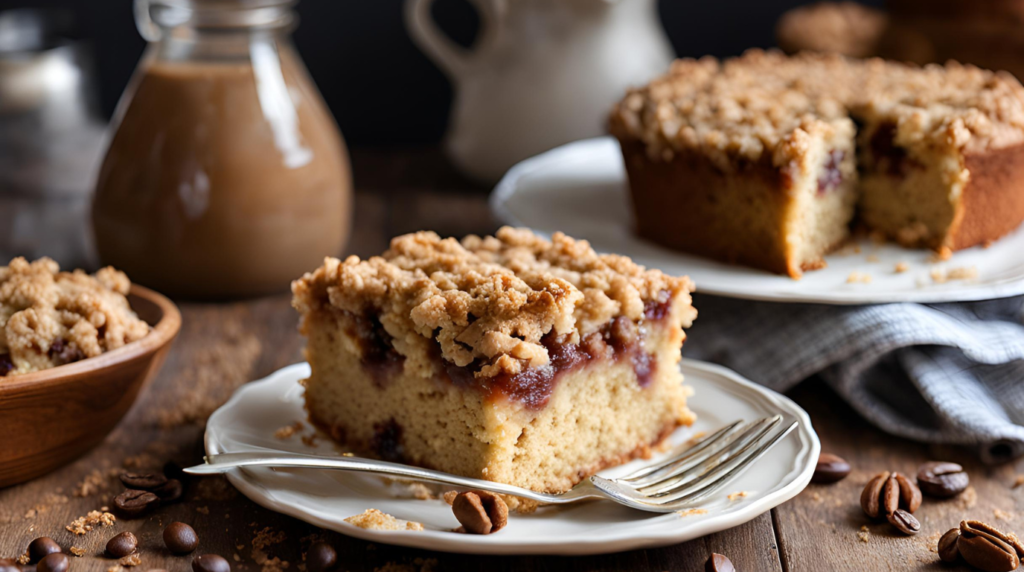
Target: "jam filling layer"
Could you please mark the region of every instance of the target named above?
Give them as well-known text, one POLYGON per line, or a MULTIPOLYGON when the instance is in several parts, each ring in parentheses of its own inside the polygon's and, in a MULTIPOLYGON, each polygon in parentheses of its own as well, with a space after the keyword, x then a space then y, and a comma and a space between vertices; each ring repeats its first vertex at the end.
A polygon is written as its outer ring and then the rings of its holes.
POLYGON ((875 171, 897 177, 905 177, 913 169, 920 169, 924 167, 919 162, 907 156, 906 149, 896 145, 894 141, 897 127, 892 123, 884 123, 878 127, 874 134, 870 137, 869 144, 872 156, 875 163, 875 171))
MULTIPOLYGON (((541 340, 549 355, 549 364, 538 367, 524 367, 520 373, 512 375, 504 373, 488 378, 478 378, 473 374, 485 364, 479 360, 464 366, 458 366, 442 358, 439 346, 435 345, 433 359, 437 360, 448 381, 455 386, 476 389, 484 393, 489 399, 504 398, 517 401, 532 409, 541 409, 547 404, 560 378, 566 374, 580 369, 598 359, 630 364, 641 387, 649 386, 656 372, 656 359, 644 346, 644 331, 631 320, 620 316, 607 324, 601 331, 593 333, 577 344, 567 343, 550 333, 541 340)), ((393 348, 391 337, 375 317, 349 315, 351 325, 349 332, 359 340, 363 351, 361 363, 378 387, 383 388, 391 377, 401 372, 405 358, 393 348)), ((645 324, 662 322, 669 313, 670 300, 667 295, 661 300, 648 302, 645 306, 645 324)))

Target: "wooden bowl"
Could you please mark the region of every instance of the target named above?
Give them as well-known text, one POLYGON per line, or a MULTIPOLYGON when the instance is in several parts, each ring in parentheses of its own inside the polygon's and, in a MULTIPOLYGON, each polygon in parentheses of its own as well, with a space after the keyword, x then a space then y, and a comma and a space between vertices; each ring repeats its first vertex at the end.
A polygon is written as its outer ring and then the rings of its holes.
POLYGON ((141 339, 99 356, 46 370, 17 376, 0 382, 0 487, 5 487, 40 476, 68 463, 100 443, 130 409, 140 390, 159 370, 180 327, 181 317, 177 307, 165 297, 144 287, 133 285, 128 296, 129 303, 138 316, 153 327, 150 333, 141 339))

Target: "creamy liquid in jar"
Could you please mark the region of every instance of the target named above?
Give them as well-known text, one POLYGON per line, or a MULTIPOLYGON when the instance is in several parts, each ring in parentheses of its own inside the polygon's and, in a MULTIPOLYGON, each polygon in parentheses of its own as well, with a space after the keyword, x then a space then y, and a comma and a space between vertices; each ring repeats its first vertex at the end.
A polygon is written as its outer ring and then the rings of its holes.
POLYGON ((346 149, 334 121, 300 61, 288 47, 277 50, 252 52, 251 59, 238 62, 153 61, 142 68, 100 171, 93 204, 93 222, 97 248, 103 262, 124 270, 132 280, 172 295, 192 297, 230 297, 287 291, 290 281, 321 264, 325 256, 338 256, 349 233, 351 213, 351 181, 346 149))

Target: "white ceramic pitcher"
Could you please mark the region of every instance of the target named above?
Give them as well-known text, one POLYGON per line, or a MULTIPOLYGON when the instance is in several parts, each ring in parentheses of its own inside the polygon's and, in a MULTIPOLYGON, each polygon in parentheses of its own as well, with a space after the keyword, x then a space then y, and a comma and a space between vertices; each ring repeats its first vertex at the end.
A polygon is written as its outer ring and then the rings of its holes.
POLYGON ((449 156, 464 173, 482 181, 496 181, 513 163, 566 142, 602 134, 609 109, 624 93, 627 87, 641 84, 667 69, 674 55, 657 17, 656 0, 471 0, 480 14, 481 28, 474 50, 466 50, 451 41, 435 25, 429 13, 433 0, 406 0, 406 24, 413 39, 450 78, 454 85, 455 97, 446 143, 449 156))

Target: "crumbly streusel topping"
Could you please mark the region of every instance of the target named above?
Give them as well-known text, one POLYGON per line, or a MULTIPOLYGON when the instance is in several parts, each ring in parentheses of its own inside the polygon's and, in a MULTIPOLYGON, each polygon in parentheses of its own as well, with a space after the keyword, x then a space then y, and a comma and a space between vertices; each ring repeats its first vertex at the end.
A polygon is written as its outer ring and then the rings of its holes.
POLYGON ((850 115, 860 120, 889 122, 897 125, 895 144, 907 146, 919 144, 976 151, 1024 142, 1024 88, 1011 75, 954 63, 916 67, 877 59, 855 60, 832 54, 804 53, 789 57, 774 51, 751 50, 740 57, 721 61, 711 58, 676 60, 668 73, 642 88, 632 90, 613 109, 608 126, 619 139, 643 141, 652 159, 670 160, 678 150, 695 150, 709 156, 725 169, 739 159, 757 161, 766 153, 777 167, 797 159, 802 151, 796 143, 814 130, 826 129, 850 115))
POLYGON ((7 267, 0 267, 0 362, 0 376, 29 373, 98 355, 144 337, 151 328, 131 310, 126 297, 131 283, 123 273, 108 266, 92 276, 82 271, 60 272, 58 264, 51 259, 43 258, 31 263, 22 258, 14 258, 7 267))
POLYGON ((323 266, 293 283, 294 305, 305 318, 326 306, 360 316, 377 316, 399 352, 407 356, 427 353, 427 341, 436 339, 446 360, 463 367, 479 359, 488 362, 477 375, 490 376, 499 372, 518 373, 525 363, 534 366, 548 364, 548 351, 540 340, 551 331, 573 344, 621 315, 636 322, 643 321, 646 303, 670 303, 670 320, 677 326, 688 327, 697 313, 690 304, 691 281, 646 269, 621 256, 597 254, 586 241, 578 241, 557 232, 549 242, 528 230, 503 227, 492 237, 468 236, 461 241, 441 238, 433 232, 420 232, 396 237, 385 254, 364 261, 353 255, 344 261, 328 257, 323 266))

